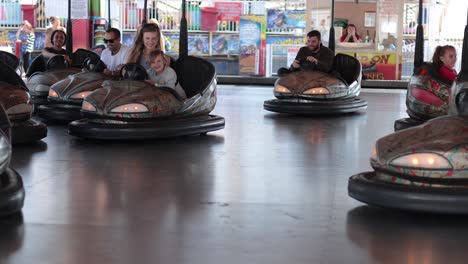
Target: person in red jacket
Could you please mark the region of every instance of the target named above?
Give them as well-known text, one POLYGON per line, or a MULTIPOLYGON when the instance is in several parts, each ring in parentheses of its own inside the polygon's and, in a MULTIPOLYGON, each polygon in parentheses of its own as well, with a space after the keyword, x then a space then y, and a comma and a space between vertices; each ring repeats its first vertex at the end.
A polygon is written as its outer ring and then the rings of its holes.
POLYGON ((433 64, 436 68, 440 76, 441 77, 450 81, 454 81, 457 77, 457 73, 454 67, 457 59, 456 50, 453 46, 449 45, 443 46, 437 46, 432 59, 433 64))
POLYGON ((360 35, 357 34, 356 30, 356 26, 353 24, 348 24, 348 25, 346 28, 346 32, 341 36, 340 41, 341 42, 352 42, 356 43, 361 42, 361 38, 360 35))

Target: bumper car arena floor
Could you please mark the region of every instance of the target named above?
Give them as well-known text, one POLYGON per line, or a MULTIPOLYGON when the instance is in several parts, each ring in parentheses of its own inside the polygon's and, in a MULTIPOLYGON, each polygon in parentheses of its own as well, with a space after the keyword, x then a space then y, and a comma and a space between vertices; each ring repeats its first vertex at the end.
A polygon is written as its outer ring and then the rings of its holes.
POLYGON ((221 85, 218 89, 218 102, 213 114, 225 117, 226 128, 207 135, 141 142, 98 142, 79 139, 68 135, 65 125, 49 125, 48 137, 33 145, 14 145, 11 165, 23 178, 27 195, 21 217, 0 218, 0 263, 72 263, 185 263, 189 264, 298 263, 466 263, 468 238, 467 216, 426 215, 369 207, 349 197, 347 193, 348 178, 353 174, 371 170, 369 159, 374 140, 393 132, 394 120, 406 117, 405 90, 363 90, 360 97, 369 103, 365 112, 338 116, 304 117, 273 113, 263 110, 263 102, 273 98, 271 87, 256 87, 221 85))

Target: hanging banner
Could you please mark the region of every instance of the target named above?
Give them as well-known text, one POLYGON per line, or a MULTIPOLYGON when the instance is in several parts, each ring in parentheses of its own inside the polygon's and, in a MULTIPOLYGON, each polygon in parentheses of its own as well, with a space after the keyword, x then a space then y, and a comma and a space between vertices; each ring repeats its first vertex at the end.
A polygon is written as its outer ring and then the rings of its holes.
POLYGON ((240 20, 240 16, 242 12, 242 3, 240 2, 215 2, 215 8, 217 9, 218 13, 218 20, 221 21, 238 21, 240 20))
POLYGON ((88 11, 88 0, 71 0, 71 18, 74 19, 87 19, 89 18, 88 11))
POLYGON ((266 17, 263 15, 248 15, 240 17, 240 22, 239 38, 240 44, 239 71, 240 75, 258 75, 263 76, 265 73, 265 62, 266 40, 266 17))
POLYGON ((48 0, 44 2, 45 4, 45 11, 46 17, 57 16, 61 18, 67 18, 68 16, 68 2, 64 3, 64 1, 62 0, 48 0))

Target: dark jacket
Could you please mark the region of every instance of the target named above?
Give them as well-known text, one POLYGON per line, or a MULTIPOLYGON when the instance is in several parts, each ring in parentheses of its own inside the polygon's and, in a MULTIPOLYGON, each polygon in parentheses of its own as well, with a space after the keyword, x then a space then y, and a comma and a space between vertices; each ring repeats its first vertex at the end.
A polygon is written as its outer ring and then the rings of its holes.
POLYGON ((311 56, 315 57, 318 61, 318 64, 308 62, 301 65, 303 69, 310 70, 316 70, 326 72, 330 72, 332 68, 334 56, 334 52, 330 49, 322 45, 321 45, 318 52, 314 52, 307 47, 301 47, 296 56, 296 60, 305 60, 306 57, 311 56))

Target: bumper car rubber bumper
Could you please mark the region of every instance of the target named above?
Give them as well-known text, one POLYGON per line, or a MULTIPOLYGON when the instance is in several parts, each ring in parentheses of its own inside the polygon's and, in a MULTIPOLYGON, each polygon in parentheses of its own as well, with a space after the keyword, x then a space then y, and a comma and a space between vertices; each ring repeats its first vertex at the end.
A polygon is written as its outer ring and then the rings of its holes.
POLYGON ((31 98, 32 103, 33 101, 34 106, 38 107, 38 106, 42 105, 46 105, 49 104, 48 98, 47 100, 48 95, 41 96, 37 95, 37 96, 32 95, 31 98))
POLYGON ((397 131, 409 128, 420 125, 426 122, 426 121, 413 118, 409 117, 410 118, 405 118, 399 119, 394 122, 394 131, 397 131))
POLYGON ((367 102, 361 99, 357 98, 349 98, 351 99, 335 100, 328 100, 318 101, 299 99, 277 99, 269 100, 264 102, 264 109, 270 111, 274 112, 294 114, 311 115, 341 114, 355 112, 361 110, 367 109, 367 102))
POLYGON ((47 120, 52 120, 52 121, 68 123, 72 121, 82 119, 83 117, 81 113, 81 105, 57 104, 50 103, 46 105, 41 105, 37 108, 36 113, 39 116, 47 120))
POLYGON ((223 117, 212 115, 201 116, 182 118, 177 119, 159 120, 152 122, 143 122, 124 124, 107 124, 90 122, 86 119, 77 120, 70 123, 68 127, 69 134, 80 137, 92 139, 115 140, 125 139, 129 140, 144 139, 152 139, 173 137, 200 134, 205 134, 212 131, 223 129, 225 125, 225 121, 223 117))
POLYGON ((47 136, 47 126, 43 123, 39 121, 32 119, 19 123, 14 123, 12 129, 12 144, 27 143, 43 139, 47 136))
POLYGON ((7 168, 5 172, 1 175, 0 194, 0 216, 10 215, 18 212, 22 209, 24 202, 25 196, 25 192, 21 176, 13 169, 7 168))
POLYGON ((376 180, 376 172, 364 172, 350 177, 348 184, 348 192, 349 196, 355 199, 368 204, 382 207, 423 212, 446 214, 468 214, 468 188, 458 187, 460 188, 440 187, 424 187, 395 184, 376 180))

